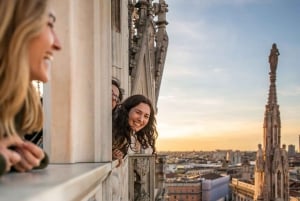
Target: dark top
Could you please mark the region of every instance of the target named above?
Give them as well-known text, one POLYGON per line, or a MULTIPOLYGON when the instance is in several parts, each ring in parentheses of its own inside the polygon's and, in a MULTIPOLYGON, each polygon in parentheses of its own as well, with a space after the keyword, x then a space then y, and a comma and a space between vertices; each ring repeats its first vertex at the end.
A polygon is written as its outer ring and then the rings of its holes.
MULTIPOLYGON (((35 169, 43 169, 47 167, 49 163, 49 158, 47 154, 45 153, 47 152, 44 152, 45 156, 41 161, 39 166, 34 168, 35 169)), ((6 171, 5 172, 6 168, 6 161, 3 155, 1 153, 0 156, 0 176, 2 176, 6 171)), ((16 170, 12 167, 11 171, 16 172, 16 170)))

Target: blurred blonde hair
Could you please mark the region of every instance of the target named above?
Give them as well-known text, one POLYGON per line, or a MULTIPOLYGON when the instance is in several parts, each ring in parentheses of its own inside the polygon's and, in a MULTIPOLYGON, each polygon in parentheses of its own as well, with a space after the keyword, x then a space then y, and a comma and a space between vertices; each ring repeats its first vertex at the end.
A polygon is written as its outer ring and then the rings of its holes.
POLYGON ((30 79, 30 72, 28 46, 30 40, 39 34, 43 26, 46 22, 47 12, 47 0, 0 0, 0 11, 1 15, 0 22, 0 139, 6 136, 17 134, 21 135, 35 131, 41 130, 43 125, 43 116, 40 98, 30 79))

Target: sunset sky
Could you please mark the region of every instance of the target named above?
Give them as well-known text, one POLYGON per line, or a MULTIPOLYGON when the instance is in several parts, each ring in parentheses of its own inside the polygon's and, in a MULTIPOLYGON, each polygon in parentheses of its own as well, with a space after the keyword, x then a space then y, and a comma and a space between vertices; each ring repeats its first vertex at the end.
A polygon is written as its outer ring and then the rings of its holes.
POLYGON ((165 0, 169 6, 169 12, 167 13, 169 44, 167 56, 159 98, 157 120, 159 135, 158 142, 158 151, 231 149, 236 150, 257 150, 257 144, 263 143, 263 122, 265 107, 267 102, 269 86, 269 67, 268 58, 272 44, 276 42, 280 53, 277 71, 277 94, 280 107, 282 128, 281 127, 282 144, 294 144, 297 151, 299 147, 298 135, 300 134, 300 0, 294 0, 285 1, 277 0, 165 0))

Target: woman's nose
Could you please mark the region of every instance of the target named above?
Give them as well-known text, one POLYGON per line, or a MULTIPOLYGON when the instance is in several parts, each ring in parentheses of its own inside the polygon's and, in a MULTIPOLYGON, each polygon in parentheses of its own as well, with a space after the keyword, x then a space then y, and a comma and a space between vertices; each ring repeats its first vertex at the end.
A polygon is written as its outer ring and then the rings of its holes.
POLYGON ((143 119, 143 115, 139 115, 138 119, 141 123, 142 122, 144 118, 143 119))
POLYGON ((53 49, 59 51, 57 50, 61 50, 62 46, 61 48, 61 44, 55 32, 53 31, 54 38, 53 49))

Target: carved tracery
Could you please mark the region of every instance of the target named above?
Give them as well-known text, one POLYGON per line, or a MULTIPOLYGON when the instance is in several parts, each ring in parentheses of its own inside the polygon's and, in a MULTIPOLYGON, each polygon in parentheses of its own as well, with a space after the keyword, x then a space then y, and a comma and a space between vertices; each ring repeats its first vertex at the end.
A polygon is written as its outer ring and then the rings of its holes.
POLYGON ((148 69, 147 78, 152 79, 146 83, 154 86, 147 86, 150 92, 152 87, 154 91, 153 97, 154 96, 156 103, 159 94, 159 90, 164 67, 168 44, 168 36, 166 30, 167 21, 166 20, 166 14, 168 11, 168 6, 164 0, 161 0, 157 3, 153 3, 152 0, 141 0, 137 1, 133 0, 129 0, 128 10, 129 22, 129 74, 131 78, 132 89, 139 78, 138 70, 144 67, 148 69))

